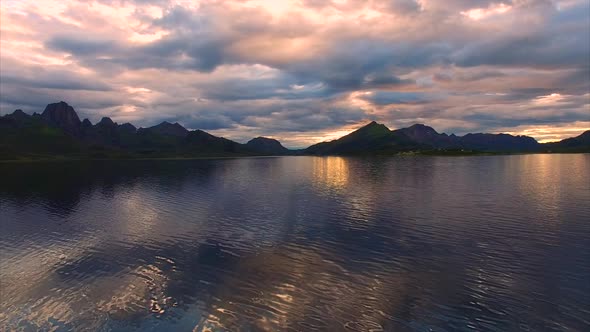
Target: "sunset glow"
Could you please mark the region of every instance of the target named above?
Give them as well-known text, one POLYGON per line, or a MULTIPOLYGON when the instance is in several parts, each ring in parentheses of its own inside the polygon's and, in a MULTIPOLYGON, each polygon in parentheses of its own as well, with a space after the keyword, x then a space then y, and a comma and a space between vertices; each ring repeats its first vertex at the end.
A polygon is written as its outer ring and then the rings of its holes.
POLYGON ((200 129, 241 142, 260 135, 278 138, 290 147, 302 147, 346 133, 373 119, 393 129, 419 122, 431 125, 440 132, 463 134, 469 132, 505 132, 530 135, 541 141, 559 139, 589 130, 590 116, 590 4, 586 1, 462 1, 404 0, 384 1, 330 0, 280 1, 260 0, 238 1, 20 1, 8 0, 0 2, 0 59, 2 72, 0 114, 7 114, 19 108, 28 113, 41 112, 46 104, 63 100, 94 122, 107 115, 117 122, 131 121, 140 126, 150 126, 163 121, 178 122, 190 129, 200 129))
POLYGON ((491 7, 485 8, 477 8, 466 11, 460 13, 474 20, 478 20, 489 17, 489 16, 497 14, 502 14, 507 12, 513 7, 502 3, 498 4, 493 4, 489 6, 491 7))

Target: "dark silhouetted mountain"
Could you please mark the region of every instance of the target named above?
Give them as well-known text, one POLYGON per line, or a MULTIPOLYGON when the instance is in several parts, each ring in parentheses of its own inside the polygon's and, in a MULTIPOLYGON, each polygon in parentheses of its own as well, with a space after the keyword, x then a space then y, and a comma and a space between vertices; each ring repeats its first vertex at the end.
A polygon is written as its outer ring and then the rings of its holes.
POLYGON ((99 127, 101 127, 105 128, 114 129, 116 130, 117 124, 114 122, 108 117, 104 117, 94 126, 99 127))
POLYGON ((109 118, 104 116, 98 123, 93 126, 94 131, 96 135, 102 138, 115 139, 118 135, 118 125, 109 118))
POLYGON ((368 154, 372 153, 383 154, 407 151, 422 148, 421 144, 413 141, 403 134, 397 131, 391 131, 384 125, 374 121, 357 130, 336 140, 316 144, 308 147, 304 153, 318 155, 327 155, 334 154, 338 155, 353 154, 368 154))
POLYGON ((242 144, 220 137, 215 136, 201 130, 195 130, 189 132, 182 143, 182 147, 189 152, 198 153, 237 153, 246 154, 251 151, 247 149, 247 147, 242 144))
POLYGON ((18 109, 13 112, 14 113, 3 115, 5 116, 0 117, 0 128, 7 129, 14 127, 19 127, 24 125, 32 120, 32 116, 25 113, 22 110, 18 109))
POLYGON ((138 129, 135 136, 135 141, 132 148, 139 151, 143 154, 164 153, 170 154, 177 153, 181 150, 180 145, 183 143, 189 132, 186 128, 177 123, 172 124, 166 121, 151 127, 138 129))
POLYGON ((128 147, 132 145, 133 139, 130 135, 134 135, 136 130, 135 127, 129 124, 119 125, 107 117, 103 117, 98 123, 93 126, 86 118, 82 123, 82 136, 86 142, 96 145, 103 145, 109 147, 128 147))
POLYGON ((409 127, 396 130, 402 133, 411 139, 417 142, 431 142, 437 140, 441 135, 432 128, 423 124, 415 124, 409 127))
MULTIPOLYGON (((13 113, 0 117, 0 159, 29 158, 48 158, 60 156, 71 156, 83 158, 110 158, 159 157, 178 157, 264 155, 273 154, 255 144, 250 146, 212 135, 201 130, 190 131, 177 123, 163 122, 152 127, 138 129, 130 123, 120 125, 106 116, 94 125, 87 119, 81 122, 73 108, 64 102, 48 105, 42 115, 29 115, 18 109, 13 113)), ((277 141, 272 140, 272 147, 279 147, 283 155, 290 151, 286 149, 277 141)))
POLYGON ((41 115, 45 121, 49 124, 57 127, 63 130, 67 133, 76 136, 80 136, 81 132, 81 122, 77 114, 74 110, 73 107, 62 101, 58 103, 54 103, 47 105, 44 111, 41 115))
POLYGON ((92 127, 92 123, 88 119, 84 119, 81 124, 81 127, 83 132, 89 130, 87 129, 92 127))
POLYGON ((181 138, 186 137, 189 131, 181 125, 177 123, 173 124, 165 121, 157 125, 147 128, 140 128, 139 131, 142 132, 149 132, 154 133, 159 135, 168 136, 179 137, 181 138))
POLYGON ((106 116, 94 125, 87 119, 81 122, 73 108, 63 102, 48 105, 42 115, 28 115, 20 110, 10 114, 0 117, 0 159, 31 158, 48 158, 62 156, 71 156, 83 158, 92 158, 177 157, 243 155, 259 155, 264 154, 250 149, 244 145, 227 139, 214 136, 200 130, 190 131, 176 123, 163 122, 153 127, 137 129, 130 123, 119 125, 106 116))
POLYGON ((558 142, 539 144, 532 137, 503 134, 468 134, 464 136, 442 134, 430 127, 420 124, 392 131, 382 124, 372 122, 338 139, 313 145, 304 150, 296 151, 285 149, 278 140, 260 137, 251 140, 245 145, 198 130, 189 131, 178 123, 163 122, 152 127, 138 129, 130 123, 119 125, 106 116, 94 125, 87 119, 81 121, 73 108, 64 102, 47 105, 42 114, 29 115, 19 109, 0 118, 0 159, 47 158, 141 158, 221 156, 274 155, 361 155, 409 153, 439 154, 535 152, 590 152, 590 130, 581 135, 558 142))
POLYGON ((490 134, 479 133, 475 134, 466 134, 465 136, 459 137, 459 148, 487 152, 526 152, 537 151, 540 147, 539 143, 534 138, 526 136, 515 136, 507 134, 490 134))
POLYGON ((372 122, 367 125, 337 140, 317 144, 310 147, 306 150, 307 153, 324 155, 333 154, 377 154, 413 151, 431 152, 458 151, 483 152, 530 152, 539 151, 540 145, 533 138, 525 136, 514 136, 506 134, 468 134, 464 136, 448 135, 444 133, 440 134, 430 127, 422 124, 416 124, 409 127, 390 131, 383 125, 372 122))
POLYGON ((430 127, 420 124, 416 124, 407 128, 403 128, 396 131, 405 135, 411 140, 419 143, 424 144, 436 149, 460 149, 487 152, 493 152, 534 151, 538 149, 539 145, 533 138, 525 136, 514 136, 506 134, 468 134, 464 136, 448 135, 444 133, 440 134, 430 127))
POLYGON ((139 128, 137 131, 135 136, 136 140, 133 145, 133 149, 140 151, 144 154, 163 153, 173 153, 177 151, 180 145, 188 134, 188 130, 178 124, 172 124, 168 122, 163 122, 158 125, 146 128, 139 128))
POLYGON ((16 159, 24 157, 32 157, 52 155, 52 156, 65 155, 69 155, 79 153, 83 148, 79 141, 79 138, 67 133, 62 129, 54 125, 47 122, 40 114, 28 115, 18 109, 13 113, 0 117, 0 159, 16 159))
POLYGON ((125 123, 123 124, 118 126, 118 128, 119 132, 124 133, 132 134, 136 132, 137 130, 137 128, 133 125, 129 123, 125 123))
POLYGON ((412 141, 423 145, 427 145, 431 147, 440 149, 457 147, 459 144, 459 140, 457 136, 453 135, 448 135, 444 133, 441 134, 432 128, 423 124, 416 124, 409 127, 400 129, 393 131, 406 137, 412 141))
POLYGON ((14 113, 3 115, 5 116, 0 117, 0 127, 7 129, 15 127, 18 128, 30 126, 37 123, 40 124, 48 125, 38 114, 32 115, 25 114, 22 110, 18 109, 13 112, 14 113))
POLYGON ((590 129, 578 136, 572 138, 568 138, 558 142, 554 142, 546 143, 542 144, 544 151, 563 152, 590 152, 590 129))
POLYGON ((278 140, 264 137, 257 137, 247 142, 246 145, 251 150, 265 154, 274 155, 281 155, 290 153, 290 151, 281 144, 278 140))
POLYGON ((25 113, 20 109, 16 109, 12 114, 7 114, 6 117, 7 119, 11 119, 15 121, 25 121, 31 117, 31 116, 25 113))

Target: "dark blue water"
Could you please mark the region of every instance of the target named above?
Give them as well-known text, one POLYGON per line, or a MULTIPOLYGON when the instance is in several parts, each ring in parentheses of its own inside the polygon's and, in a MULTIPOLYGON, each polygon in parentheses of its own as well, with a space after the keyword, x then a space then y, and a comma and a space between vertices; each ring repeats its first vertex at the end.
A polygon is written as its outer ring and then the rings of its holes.
POLYGON ((222 331, 317 331, 590 331, 590 154, 469 157, 316 158, 300 157, 181 161, 133 161, 0 164, 0 327, 7 330, 222 331))

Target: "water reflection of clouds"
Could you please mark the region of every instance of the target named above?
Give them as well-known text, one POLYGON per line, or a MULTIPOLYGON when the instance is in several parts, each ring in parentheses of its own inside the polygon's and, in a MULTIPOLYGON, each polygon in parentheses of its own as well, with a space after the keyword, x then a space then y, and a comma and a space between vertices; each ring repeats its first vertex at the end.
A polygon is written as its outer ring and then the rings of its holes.
MULTIPOLYGON (((511 197, 498 197, 496 203, 507 207, 504 211, 495 209, 476 189, 460 199, 456 196, 479 181, 489 187, 487 194, 498 194, 513 178, 492 177, 478 178, 483 174, 469 170, 475 164, 468 158, 422 160, 404 158, 373 160, 350 158, 281 158, 272 160, 240 160, 221 162, 218 170, 167 173, 166 177, 148 172, 131 184, 125 176, 103 195, 100 186, 83 197, 76 210, 67 215, 68 223, 54 229, 62 232, 61 238, 38 233, 31 239, 37 246, 27 251, 15 244, 15 250, 26 263, 19 265, 17 259, 4 264, 23 278, 22 284, 1 274, 13 294, 23 293, 11 299, 0 321, 12 323, 27 322, 47 327, 62 325, 94 329, 105 324, 143 322, 161 315, 160 327, 174 327, 183 317, 194 316, 195 322, 182 325, 200 331, 220 329, 239 330, 323 329, 340 330, 346 327, 359 330, 424 329, 462 323, 481 324, 495 312, 504 312, 494 293, 513 298, 525 289, 528 294, 543 294, 543 282, 523 282, 522 271, 537 271, 540 265, 538 247, 529 238, 515 238, 512 233, 523 234, 521 227, 531 227, 527 232, 545 234, 534 224, 521 225, 509 218, 522 208, 509 204, 511 197), (468 308, 463 318, 456 315, 460 305, 468 308), (49 287, 57 292, 50 300, 45 292, 49 287), (54 252, 66 255, 66 260, 55 259, 54 252), (36 312, 34 316, 21 314, 23 309, 36 312)), ((501 166, 505 159, 486 161, 491 168, 501 166)), ((543 185, 526 189, 540 191, 543 185)), ((584 165, 576 161, 575 169, 584 165)))
MULTIPOLYGON (((189 185, 184 185, 182 190, 170 191, 168 182, 163 179, 129 184, 125 178, 110 184, 107 196, 100 185, 93 187, 99 190, 84 191, 85 200, 62 217, 83 222, 64 234, 70 238, 57 241, 39 233, 34 241, 43 241, 32 248, 27 246, 15 248, 14 259, 3 261, 2 280, 12 296, 2 298, 11 303, 0 319, 6 322, 17 322, 19 317, 38 328, 47 327, 48 321, 58 321, 65 324, 74 321, 92 321, 90 308, 83 306, 74 309, 66 297, 57 294, 51 299, 44 298, 40 293, 48 287, 75 289, 80 282, 85 284, 84 296, 97 311, 105 313, 112 318, 127 319, 136 315, 144 316, 154 289, 165 289, 168 285, 166 274, 150 263, 153 259, 148 252, 154 248, 155 252, 168 244, 193 246, 203 241, 205 237, 227 239, 227 243, 218 249, 226 254, 239 255, 240 251, 252 247, 231 243, 237 240, 255 243, 261 237, 254 232, 243 232, 231 224, 241 222, 230 215, 217 215, 211 208, 244 204, 233 195, 216 196, 216 188, 203 187, 197 177, 190 177, 189 185), (187 206, 185 201, 180 206, 171 198, 170 193, 187 198, 195 203, 187 206), (28 306, 36 313, 34 317, 21 315, 22 306, 28 306), (219 224, 207 222, 209 217, 220 217, 219 224), (106 264, 116 269, 112 272, 107 271, 106 264), (147 254, 138 252, 148 249, 147 257, 137 256, 147 254), (49 247, 42 245, 44 241, 49 241, 49 247), (77 313, 76 318, 67 313, 77 313)), ((270 232, 265 241, 274 241, 268 236, 275 232, 270 232)), ((232 172, 228 178, 239 176, 232 172)), ((250 197, 251 201, 263 198, 250 197)), ((159 301, 156 306, 164 307, 159 301)), ((173 176, 169 181, 176 182, 173 176)))
MULTIPOLYGON (((221 327, 225 330, 295 330, 303 328, 307 330, 340 330, 346 327, 356 330, 379 331, 392 327, 392 316, 403 315, 399 311, 407 300, 408 293, 415 290, 406 288, 409 278, 423 279, 420 274, 411 274, 390 268, 383 269, 377 273, 373 271, 353 271, 340 264, 332 257, 312 248, 299 248, 296 253, 286 253, 288 248, 282 248, 277 252, 258 256, 247 257, 239 262, 238 270, 246 269, 259 276, 260 282, 253 285, 240 285, 241 281, 231 278, 222 282, 224 286, 220 293, 216 293, 216 299, 206 311, 213 312, 196 326, 194 331, 204 331, 208 328, 217 328, 221 327), (240 294, 244 292, 255 294, 254 301, 245 303, 240 294), (289 264, 282 263, 287 258, 282 255, 291 255, 289 264)), ((430 282, 431 276, 423 274, 425 285, 430 282)), ((428 302, 420 304, 428 307, 428 302)))
MULTIPOLYGON (((0 304, 3 309, 0 318, 0 324, 7 326, 14 326, 24 323, 34 329, 49 328, 51 321, 70 323, 79 316, 81 307, 75 305, 71 300, 71 294, 60 294, 62 276, 56 274, 56 270, 82 258, 97 248, 103 243, 98 237, 84 237, 82 241, 78 239, 61 241, 57 240, 44 247, 34 246, 19 251, 9 258, 3 255, 1 270, 2 295, 0 299, 0 304), (46 293, 48 289, 52 290, 51 294, 46 293)), ((75 293, 78 286, 74 285, 74 289, 70 289, 69 292, 75 293)))

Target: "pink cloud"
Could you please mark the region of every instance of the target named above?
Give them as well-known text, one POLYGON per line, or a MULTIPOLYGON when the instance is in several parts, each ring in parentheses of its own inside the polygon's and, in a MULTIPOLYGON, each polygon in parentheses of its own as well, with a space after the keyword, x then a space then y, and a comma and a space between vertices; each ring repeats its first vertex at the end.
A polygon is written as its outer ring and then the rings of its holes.
POLYGON ((523 128, 536 135, 535 126, 561 128, 554 133, 566 133, 565 127, 578 128, 588 121, 588 65, 590 28, 587 17, 580 16, 589 6, 583 1, 566 0, 553 3, 522 1, 503 2, 483 1, 474 6, 462 1, 441 2, 428 0, 362 1, 185 1, 7 1, 0 2, 2 42, 0 46, 3 97, 0 103, 0 112, 5 113, 21 107, 37 112, 46 103, 64 99, 93 120, 108 114, 118 121, 135 121, 148 126, 163 119, 177 120, 190 127, 206 125, 231 138, 243 139, 252 134, 273 136, 299 146, 344 132, 368 119, 377 119, 395 128, 422 121, 444 131, 495 131, 523 128), (375 101, 367 95, 414 94, 413 103, 375 101))

